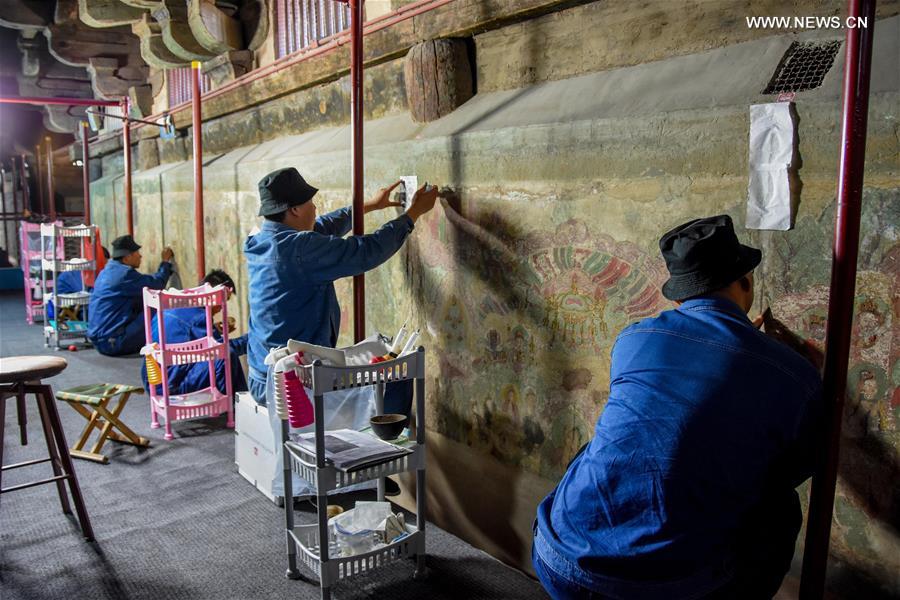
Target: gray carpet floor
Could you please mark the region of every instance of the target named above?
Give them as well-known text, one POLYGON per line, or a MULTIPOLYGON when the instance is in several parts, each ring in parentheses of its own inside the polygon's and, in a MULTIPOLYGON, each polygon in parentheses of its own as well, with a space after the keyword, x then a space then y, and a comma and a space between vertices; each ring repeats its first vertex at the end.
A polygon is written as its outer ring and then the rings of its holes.
MULTIPOLYGON (((143 449, 108 442, 104 449, 111 461, 107 466, 76 459, 75 466, 96 535, 96 543, 84 542, 73 519, 62 514, 54 486, 40 486, 5 494, 0 501, 0 600, 39 599, 105 599, 118 600, 320 598, 317 584, 285 579, 283 513, 237 474, 234 462, 234 433, 225 427, 225 417, 175 424, 176 440, 165 442, 161 429, 149 429, 149 398, 143 395, 131 398, 123 418, 138 434, 152 439, 152 447, 143 449)), ((412 580, 413 564, 407 560, 342 582, 333 589, 336 600, 368 598, 410 599, 547 598, 537 582, 431 524, 427 529, 428 575, 422 582, 412 580)), ((95 382, 139 383, 140 358, 104 358, 94 350, 60 353, 70 362, 67 370, 48 381, 55 390, 95 382)), ((43 347, 41 325, 25 325, 21 293, 0 295, 0 356, 56 353, 43 347)), ((4 459, 5 464, 46 456, 35 400, 28 399, 29 445, 20 447, 14 402, 7 402, 4 459)), ((48 463, 3 473, 4 488, 51 474, 48 463)), ((58 406, 70 445, 86 422, 65 404, 58 406)), ((302 508, 296 512, 299 522, 314 522, 313 512, 302 508)), ((357 498, 373 499, 365 494, 340 499, 349 508, 357 498)))

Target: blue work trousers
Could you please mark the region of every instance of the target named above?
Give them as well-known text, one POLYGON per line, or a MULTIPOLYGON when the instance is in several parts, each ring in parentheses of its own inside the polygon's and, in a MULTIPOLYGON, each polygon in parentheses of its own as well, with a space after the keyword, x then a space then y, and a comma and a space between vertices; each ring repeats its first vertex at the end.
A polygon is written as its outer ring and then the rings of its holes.
POLYGON ((135 319, 131 320, 122 330, 120 334, 111 338, 90 339, 99 353, 109 356, 123 356, 137 354, 145 344, 146 340, 144 326, 144 320, 142 315, 138 315, 135 319))

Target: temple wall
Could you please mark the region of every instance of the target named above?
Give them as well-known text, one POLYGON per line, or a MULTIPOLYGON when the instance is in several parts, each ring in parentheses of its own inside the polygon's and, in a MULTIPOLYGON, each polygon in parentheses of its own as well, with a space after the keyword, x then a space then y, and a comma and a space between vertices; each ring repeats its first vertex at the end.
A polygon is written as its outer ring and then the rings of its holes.
MULTIPOLYGON (((691 218, 728 212, 744 241, 762 248, 756 310, 768 307, 791 327, 822 345, 829 284, 840 123, 841 52, 820 88, 796 95, 802 190, 793 231, 753 232, 743 229, 748 179, 749 105, 773 100, 760 94, 792 40, 842 39, 839 30, 765 36, 726 22, 724 2, 694 2, 680 12, 666 2, 645 3, 617 21, 605 12, 611 3, 596 2, 478 34, 472 39, 477 96, 449 115, 426 125, 414 123, 407 112, 401 59, 388 60, 367 71, 366 195, 406 174, 453 187, 460 197, 421 219, 407 245, 384 266, 367 275, 367 328, 393 334, 405 319, 421 327, 428 354, 429 510, 433 520, 510 564, 529 569, 533 509, 558 480, 571 456, 590 436, 608 395, 609 353, 617 333, 628 324, 672 307, 658 291, 667 274, 656 245, 661 233, 691 218), (604 38, 621 36, 622 21, 676 33, 642 33, 627 46, 604 38)), ((897 110, 900 92, 897 3, 885 3, 877 29, 868 133, 862 236, 847 406, 828 584, 836 597, 900 597, 900 292, 900 200, 897 110)), ((348 204, 350 183, 349 85, 345 76, 204 123, 204 188, 207 266, 225 268, 240 288, 230 309, 246 327, 246 271, 240 245, 258 221, 257 181, 274 168, 294 165, 319 189, 319 212, 348 204)), ((145 248, 145 268, 153 269, 162 246, 172 245, 185 285, 195 282, 191 143, 183 139, 157 143, 161 162, 134 175, 135 237, 145 248)), ((110 156, 91 190, 96 220, 107 240, 125 231, 121 166, 110 156)), ((350 280, 337 284, 344 313, 340 341, 351 341, 350 280)), ((386 211, 365 217, 368 231, 397 214, 386 211)), ((748 14, 779 14, 766 3, 746 3, 748 14)), ((808 2, 809 15, 832 9, 808 2)))

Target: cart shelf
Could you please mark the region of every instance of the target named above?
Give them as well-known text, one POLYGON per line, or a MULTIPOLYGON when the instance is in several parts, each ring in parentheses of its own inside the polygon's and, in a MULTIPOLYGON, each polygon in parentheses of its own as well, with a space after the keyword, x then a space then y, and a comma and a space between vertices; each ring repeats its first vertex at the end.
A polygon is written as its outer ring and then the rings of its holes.
POLYGON ((337 543, 333 540, 329 540, 329 558, 325 561, 320 560, 320 550, 318 524, 314 524, 296 526, 288 532, 298 547, 300 561, 321 580, 333 583, 341 579, 370 571, 396 561, 414 556, 425 551, 425 534, 414 526, 406 525, 407 535, 395 541, 365 553, 345 557, 341 556, 337 543))
POLYGON ((94 234, 93 226, 84 225, 68 226, 58 225, 52 223, 41 225, 41 235, 49 237, 54 236, 61 236, 67 238, 92 238, 94 234))
POLYGON ((391 475, 414 471, 424 467, 425 461, 424 447, 420 448, 413 445, 412 452, 399 457, 390 458, 380 462, 367 464, 361 468, 345 471, 329 466, 320 469, 316 467, 315 456, 309 453, 299 445, 289 441, 285 445, 290 458, 291 470, 302 478, 318 493, 320 487, 325 491, 330 491, 369 481, 377 480, 391 475))
MULTIPOLYGON (((73 292, 75 293, 57 294, 57 302, 59 307, 62 308, 84 306, 88 305, 90 300, 90 294, 87 292, 73 292)), ((50 298, 45 298, 45 300, 50 300, 50 298)))
POLYGON ((74 271, 88 271, 95 270, 95 261, 91 260, 80 260, 76 259, 72 260, 50 259, 43 258, 42 263, 42 267, 46 270, 59 272, 74 271))
MULTIPOLYGON (((316 449, 314 454, 290 440, 284 394, 275 394, 276 413, 282 418, 282 444, 285 494, 284 513, 288 555, 287 578, 301 578, 297 568, 297 558, 318 577, 322 600, 331 599, 331 586, 340 579, 367 572, 404 558, 416 558, 416 577, 424 576, 426 491, 425 486, 426 452, 425 443, 425 364, 424 349, 420 347, 416 352, 392 360, 370 365, 343 367, 327 366, 316 360, 312 365, 295 367, 294 371, 304 386, 312 390, 316 449), (384 414, 384 384, 414 378, 416 421, 415 441, 399 444, 412 449, 412 453, 390 458, 347 471, 340 470, 326 463, 324 443, 324 405, 327 393, 342 389, 371 385, 375 387, 376 414, 384 414), (416 527, 406 526, 408 535, 392 543, 363 554, 343 557, 333 542, 328 545, 326 557, 321 556, 320 538, 328 536, 327 495, 329 491, 372 480, 378 481, 378 501, 384 501, 384 476, 413 471, 416 475, 416 527), (295 527, 292 503, 288 500, 293 496, 291 472, 310 483, 317 497, 317 523, 295 527)), ((275 372, 275 386, 283 386, 284 374, 275 372)))
MULTIPOLYGON (((168 344, 165 351, 167 366, 189 364, 227 358, 227 344, 218 341, 211 336, 187 342, 168 344)), ((164 351, 160 349, 154 349, 151 354, 158 363, 162 364, 164 351)))
POLYGON ((220 295, 217 288, 205 285, 200 287, 181 290, 172 289, 166 290, 153 290, 145 287, 144 300, 145 307, 157 310, 163 310, 179 308, 217 306, 221 305, 220 295))
MULTIPOLYGON (((169 396, 169 405, 170 417, 173 421, 200 418, 213 417, 227 411, 229 401, 229 397, 221 393, 215 388, 205 388, 198 391, 187 394, 169 396)), ((162 396, 152 397, 152 407, 159 416, 165 417, 165 403, 162 396)))

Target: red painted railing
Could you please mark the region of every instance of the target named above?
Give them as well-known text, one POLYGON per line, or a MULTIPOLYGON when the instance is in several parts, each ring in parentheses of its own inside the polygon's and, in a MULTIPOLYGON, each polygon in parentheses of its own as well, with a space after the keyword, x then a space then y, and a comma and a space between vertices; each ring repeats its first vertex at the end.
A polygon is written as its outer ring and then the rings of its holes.
POLYGON ((349 28, 350 24, 350 13, 347 5, 333 0, 275 0, 276 45, 277 57, 280 58, 302 49, 316 46, 321 41, 349 28))

